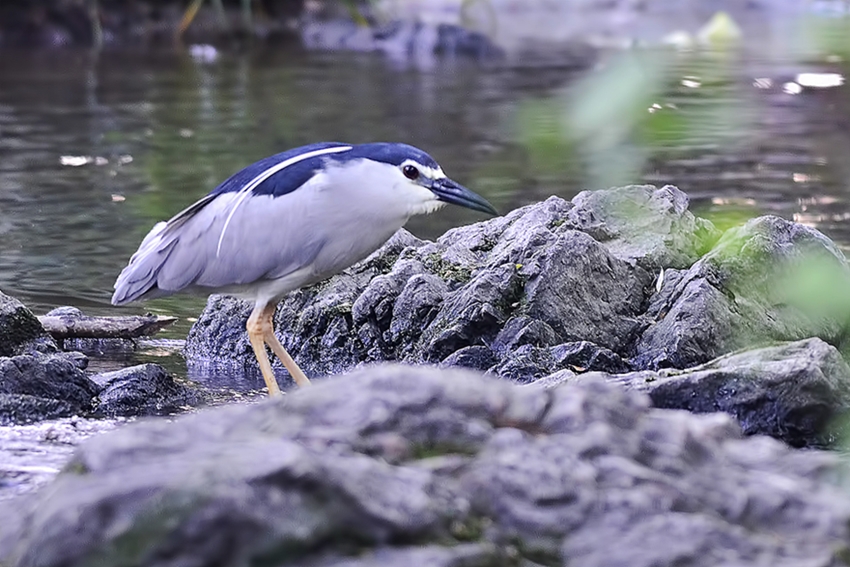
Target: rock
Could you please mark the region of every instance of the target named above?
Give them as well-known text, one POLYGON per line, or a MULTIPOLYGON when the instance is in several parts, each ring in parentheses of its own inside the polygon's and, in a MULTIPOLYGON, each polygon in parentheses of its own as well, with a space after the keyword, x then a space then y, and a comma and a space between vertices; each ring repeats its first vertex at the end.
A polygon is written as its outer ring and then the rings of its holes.
POLYGON ((23 394, 12 394, 0 393, 0 425, 5 426, 9 425, 24 424, 45 420, 71 416, 80 414, 80 407, 73 403, 59 399, 39 397, 23 394))
POLYGON ((570 368, 577 372, 594 371, 601 371, 611 373, 622 373, 630 370, 628 363, 619 357, 616 353, 587 341, 579 341, 556 346, 550 349, 556 368, 570 368))
POLYGON ((191 406, 196 406, 203 402, 203 396, 197 391, 175 381, 161 365, 149 363, 96 375, 91 378, 101 387, 94 415, 102 417, 160 415, 174 413, 191 406))
POLYGON ((455 366, 484 371, 494 366, 498 361, 496 355, 489 347, 483 346, 469 346, 456 351, 450 355, 442 362, 442 366, 447 367, 455 366))
POLYGON ((23 397, 16 398, 22 406, 16 410, 12 409, 13 398, 5 397, 6 414, 10 419, 15 415, 23 416, 26 422, 65 415, 84 413, 91 409, 92 401, 99 391, 98 386, 87 377, 80 367, 81 363, 77 353, 66 354, 60 353, 48 355, 37 353, 0 359, 0 393, 23 397))
MULTIPOLYGON (((535 347, 531 345, 523 345, 513 350, 494 366, 489 369, 489 373, 523 384, 534 382, 544 378, 549 374, 565 371, 572 375, 576 372, 585 372, 591 370, 614 372, 623 372, 629 369, 627 364, 618 356, 609 350, 589 342, 588 341, 567 343, 547 348, 535 347)), ((451 360, 450 356, 444 364, 448 364, 451 360)), ((458 364, 462 366, 473 366, 458 364)))
POLYGON ((146 364, 89 377, 83 371, 88 365, 88 358, 78 352, 45 354, 33 352, 12 357, 0 357, 0 424, 17 424, 77 415, 104 417, 158 415, 177 412, 187 407, 201 404, 206 400, 199 392, 175 381, 160 365, 146 364))
POLYGON ((16 299, 0 292, 0 357, 9 357, 34 351, 41 352, 53 352, 57 350, 55 342, 44 329, 32 312, 16 299))
MULTIPOLYGON (((568 366, 580 366, 594 357, 588 353, 573 361, 545 350, 562 344, 587 342, 607 353, 597 360, 609 370, 627 369, 637 341, 648 324, 645 315, 653 290, 654 269, 684 267, 712 244, 716 230, 687 211, 687 197, 674 187, 633 186, 581 195, 575 204, 554 197, 498 218, 449 231, 436 242, 424 242, 402 230, 370 258, 323 283, 291 293, 281 304, 274 319, 283 344, 309 376, 339 373, 363 363, 390 360, 464 365, 526 382, 568 366), (528 344, 543 351, 517 350, 528 344)), ((257 367, 244 328, 250 308, 238 300, 213 297, 190 333, 185 352, 192 365, 204 360, 214 365, 231 361, 241 367, 257 367)))
POLYGON ((721 414, 702 415, 650 408, 649 397, 596 380, 550 389, 521 387, 458 370, 376 365, 275 400, 206 410, 171 421, 138 422, 86 441, 57 478, 30 498, 15 502, 16 514, 0 524, 0 562, 11 567, 97 564, 126 565, 370 565, 620 564, 666 566, 839 564, 850 539, 850 497, 830 480, 839 471, 836 456, 816 451, 797 452, 767 437, 744 438, 730 418, 721 414))
POLYGON ((539 272, 530 277, 526 290, 527 314, 545 322, 557 332, 564 342, 586 340, 617 352, 624 352, 635 338, 641 325, 638 316, 642 313, 646 289, 650 286, 652 279, 649 273, 611 255, 608 250, 585 233, 567 229, 562 236, 540 249, 539 272))
POLYGON ((36 316, 17 299, 0 293, 0 424, 7 425, 29 423, 42 420, 82 414, 90 409, 92 400, 99 388, 87 378, 83 371, 87 367, 88 359, 80 353, 57 353, 57 345, 43 327, 36 316))
POLYGON ((652 300, 646 314, 653 322, 642 334, 635 347, 634 366, 638 368, 685 368, 706 362, 723 354, 773 341, 792 341, 816 336, 842 349, 846 348, 847 324, 850 319, 850 268, 840 250, 826 237, 814 229, 775 217, 768 216, 751 220, 742 227, 729 230, 711 251, 684 272, 665 279, 660 293, 652 300))
POLYGON ((541 378, 550 372, 554 371, 554 362, 549 349, 534 347, 530 345, 523 345, 512 351, 490 370, 492 374, 522 384, 530 383, 541 378))
MULTIPOLYGON (((837 350, 820 339, 814 338, 762 348, 721 357, 701 366, 685 370, 644 371, 614 375, 594 372, 584 374, 581 379, 605 379, 648 394, 654 406, 661 408, 683 409, 699 413, 726 412, 736 419, 745 434, 765 434, 782 440, 793 446, 822 447, 832 445, 850 406, 850 368, 837 350)), ((575 375, 549 376, 539 384, 549 387, 577 380, 575 375)))
POLYGON ((652 186, 629 186, 617 191, 583 191, 573 198, 574 207, 569 211, 569 219, 576 228, 585 232, 604 245, 613 256, 653 272, 663 268, 686 268, 690 266, 712 247, 720 237, 720 232, 708 221, 697 218, 688 211, 688 197, 676 188, 668 185, 658 189, 652 186))
POLYGON ((248 355, 253 355, 253 351, 247 337, 246 324, 252 308, 248 302, 234 300, 225 296, 211 295, 207 302, 205 312, 210 311, 217 313, 216 317, 201 317, 193 325, 188 335, 184 351, 188 359, 198 360, 202 358, 224 363, 228 361, 237 361, 241 363, 248 359, 248 355), (206 341, 203 346, 207 349, 202 357, 198 351, 199 337, 212 336, 217 338, 218 342, 206 341))
POLYGON ((456 25, 414 21, 392 20, 376 28, 346 19, 326 21, 306 20, 301 27, 302 42, 307 49, 314 50, 354 51, 359 52, 381 52, 395 60, 434 64, 437 57, 462 57, 480 61, 492 61, 500 59, 505 54, 484 34, 456 25))
MULTIPOLYGON (((544 379, 549 383, 575 379, 576 374, 597 371, 612 375, 669 368, 687 369, 742 349, 757 348, 775 341, 796 341, 816 337, 850 354, 850 267, 836 246, 816 230, 774 217, 761 217, 726 233, 721 239, 712 225, 687 211, 687 197, 674 187, 632 186, 578 195, 571 203, 555 197, 488 221, 451 230, 435 242, 424 242, 402 231, 366 261, 321 284, 292 293, 281 304, 275 319, 283 343, 309 376, 336 374, 365 363, 388 360, 463 366, 524 384, 544 379)), ((827 421, 842 414, 848 403, 842 372, 824 344, 809 353, 812 343, 797 354, 782 351, 783 364, 801 364, 812 373, 798 379, 790 370, 751 365, 746 380, 758 384, 754 400, 707 384, 686 392, 679 379, 671 394, 650 393, 658 405, 701 411, 726 411, 739 419, 745 432, 769 434, 794 445, 823 446, 832 441, 827 421), (807 362, 793 362, 797 356, 810 356, 807 362)), ((185 350, 190 361, 235 359, 240 366, 253 369, 256 364, 243 328, 249 309, 240 301, 214 297, 193 329, 185 350)), ((661 372, 608 379, 635 382, 648 378, 660 384, 661 372)), ((724 376, 740 376, 744 369, 723 369, 724 376)))

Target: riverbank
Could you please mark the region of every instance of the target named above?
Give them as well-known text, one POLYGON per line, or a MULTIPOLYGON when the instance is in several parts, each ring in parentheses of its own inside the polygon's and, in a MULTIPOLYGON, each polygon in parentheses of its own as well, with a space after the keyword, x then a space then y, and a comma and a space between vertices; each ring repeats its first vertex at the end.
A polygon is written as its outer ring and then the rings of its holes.
POLYGON ((657 45, 672 41, 678 44, 735 40, 756 48, 799 35, 801 19, 807 16, 830 17, 841 13, 841 2, 821 2, 814 6, 795 0, 782 0, 768 3, 692 0, 671 5, 662 1, 606 3, 488 0, 477 2, 453 0, 395 2, 387 0, 363 2, 344 0, 270 0, 247 2, 182 2, 167 0, 138 0, 130 3, 113 0, 90 0, 75 2, 17 0, 0 6, 0 47, 120 47, 161 46, 163 42, 238 45, 251 41, 297 41, 312 49, 371 50, 389 42, 423 44, 447 29, 450 37, 436 42, 442 52, 451 52, 459 39, 465 43, 464 34, 471 34, 502 52, 517 54, 554 50, 562 53, 565 47, 621 48, 637 45, 657 45), (720 12, 724 17, 722 25, 707 25, 720 12))

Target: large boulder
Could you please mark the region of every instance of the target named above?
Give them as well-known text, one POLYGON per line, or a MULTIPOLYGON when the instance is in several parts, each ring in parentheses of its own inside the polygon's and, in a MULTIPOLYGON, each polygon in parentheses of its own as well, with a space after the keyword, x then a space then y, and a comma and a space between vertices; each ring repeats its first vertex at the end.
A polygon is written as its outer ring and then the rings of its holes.
POLYGON ((767 437, 744 438, 732 420, 723 414, 700 415, 651 408, 648 396, 593 380, 556 388, 524 387, 459 370, 376 365, 261 404, 216 408, 180 418, 138 423, 86 441, 54 482, 31 497, 7 503, 0 512, 0 563, 11 566, 138 565, 379 565, 504 565, 508 564, 673 566, 756 565, 839 565, 850 542, 850 497, 830 480, 838 470, 835 456, 815 451, 797 452, 767 437))
MULTIPOLYGON (((649 391, 658 406, 704 411, 726 411, 738 418, 745 432, 770 434, 795 445, 820 446, 832 441, 828 423, 848 408, 847 377, 839 353, 850 353, 850 266, 834 243, 812 228, 771 216, 757 218, 721 236, 710 222, 696 218, 687 210, 687 197, 674 187, 631 186, 578 194, 571 203, 555 197, 488 221, 452 230, 435 242, 424 242, 403 231, 364 262, 323 283, 291 293, 280 305, 275 320, 283 343, 309 376, 336 374, 366 362, 391 360, 468 367, 521 383, 562 380, 593 371, 622 376, 613 380, 634 383, 632 371, 644 372, 660 385, 661 369, 686 370, 735 352, 781 342, 820 339, 800 346, 766 350, 716 363, 720 375, 734 377, 753 385, 732 395, 703 383, 685 393, 684 379, 664 382, 674 394, 649 391), (775 356, 776 364, 758 363, 775 356), (723 364, 742 364, 733 371, 723 364)), ((243 368, 257 367, 243 326, 251 308, 238 300, 213 296, 186 342, 189 362, 235 363, 243 368)), ((716 371, 709 383, 722 383, 716 371)))
MULTIPOLYGON (((656 272, 665 268, 684 268, 696 262, 719 236, 710 223, 694 217, 687 209, 687 197, 675 187, 633 186, 579 195, 571 203, 555 197, 495 219, 449 231, 436 242, 421 241, 403 230, 365 261, 326 282, 291 293, 279 306, 275 319, 283 343, 308 375, 333 374, 370 361, 453 362, 513 377, 517 372, 515 350, 521 347, 547 348, 583 342, 620 360, 630 357, 643 329, 656 272)), ((214 296, 188 336, 185 352, 191 363, 230 364, 254 368, 256 364, 243 327, 251 308, 239 300, 214 296)), ((558 369, 550 366, 519 378, 526 380, 558 369)))

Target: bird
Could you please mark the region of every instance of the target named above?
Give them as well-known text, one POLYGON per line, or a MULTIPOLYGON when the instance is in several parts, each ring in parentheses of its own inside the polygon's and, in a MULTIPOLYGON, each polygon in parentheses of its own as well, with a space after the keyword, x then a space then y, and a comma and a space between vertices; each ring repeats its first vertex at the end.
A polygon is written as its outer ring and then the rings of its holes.
POLYGON ((355 144, 321 142, 288 150, 260 160, 234 173, 203 198, 152 228, 117 278, 111 302, 116 305, 184 292, 204 294, 220 293, 254 302, 245 327, 270 397, 282 394, 273 372, 265 346, 269 346, 300 388, 311 382, 275 336, 273 318, 277 303, 290 292, 323 281, 366 258, 391 238, 412 216, 432 213, 449 203, 495 216, 499 213, 486 199, 447 177, 437 162, 425 151, 404 143, 382 142, 355 144))

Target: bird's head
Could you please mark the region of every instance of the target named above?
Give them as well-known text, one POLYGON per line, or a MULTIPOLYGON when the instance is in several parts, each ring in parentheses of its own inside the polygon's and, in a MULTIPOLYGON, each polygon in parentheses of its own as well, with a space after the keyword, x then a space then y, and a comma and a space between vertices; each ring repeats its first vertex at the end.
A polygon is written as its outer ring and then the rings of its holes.
POLYGON ((398 198, 406 200, 410 214, 423 214, 433 212, 448 203, 494 215, 498 214, 495 208, 482 197, 447 177, 435 160, 427 153, 413 146, 397 143, 372 143, 353 146, 350 151, 339 155, 347 160, 360 158, 381 170, 383 179, 392 180, 393 190, 398 198))

